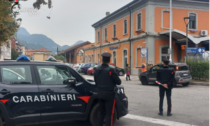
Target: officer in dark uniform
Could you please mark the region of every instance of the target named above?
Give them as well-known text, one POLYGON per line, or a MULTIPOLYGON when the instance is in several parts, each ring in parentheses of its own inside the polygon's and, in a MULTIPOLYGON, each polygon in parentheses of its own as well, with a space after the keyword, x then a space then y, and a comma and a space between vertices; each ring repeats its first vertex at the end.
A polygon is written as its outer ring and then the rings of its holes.
POLYGON ((162 84, 164 85, 162 86, 163 85, 159 85, 159 94, 160 98, 159 107, 159 115, 163 116, 163 101, 165 93, 166 92, 168 108, 167 111, 167 116, 171 116, 172 115, 171 112, 172 105, 171 102, 171 94, 173 86, 174 76, 174 72, 173 68, 169 68, 168 66, 170 61, 167 59, 163 59, 163 67, 160 68, 157 72, 157 78, 156 76, 157 81, 161 83, 162 84))
POLYGON ((119 77, 114 69, 109 67, 110 60, 111 54, 109 53, 104 53, 100 56, 102 56, 102 61, 103 61, 102 65, 98 66, 98 67, 94 73, 94 79, 96 83, 98 90, 99 108, 100 113, 99 116, 98 126, 103 126, 104 120, 105 116, 106 118, 106 126, 112 126, 113 122, 113 117, 115 105, 115 89, 116 85, 120 85, 121 83, 121 81, 119 77))

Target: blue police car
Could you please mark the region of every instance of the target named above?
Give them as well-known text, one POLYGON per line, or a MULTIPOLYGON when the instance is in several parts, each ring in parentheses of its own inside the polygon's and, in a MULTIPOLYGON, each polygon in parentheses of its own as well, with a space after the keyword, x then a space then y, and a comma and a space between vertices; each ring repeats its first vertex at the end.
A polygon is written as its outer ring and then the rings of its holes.
MULTIPOLYGON (((74 70, 67 65, 62 63, 52 62, 47 61, 43 62, 30 61, 26 56, 22 55, 15 61, 1 61, 0 64, 0 126, 11 126, 24 125, 43 124, 55 122, 61 122, 77 120, 87 120, 89 119, 93 126, 97 126, 97 117, 99 110, 99 106, 97 98, 97 89, 94 81, 88 80, 85 79, 74 70)), ((128 101, 126 96, 124 90, 123 86, 117 86, 116 95, 116 104, 115 109, 114 120, 118 119, 128 113, 128 101)))

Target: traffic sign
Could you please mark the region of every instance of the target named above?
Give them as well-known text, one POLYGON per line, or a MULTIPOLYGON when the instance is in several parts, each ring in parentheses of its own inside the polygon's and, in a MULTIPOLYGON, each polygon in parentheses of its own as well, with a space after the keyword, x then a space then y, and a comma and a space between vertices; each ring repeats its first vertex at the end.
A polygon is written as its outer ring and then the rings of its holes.
POLYGON ((146 47, 142 47, 141 50, 141 57, 147 57, 147 48, 146 47))
POLYGON ((204 53, 205 51, 205 47, 190 47, 186 48, 185 47, 185 52, 187 52, 187 48, 188 49, 188 53, 204 53))

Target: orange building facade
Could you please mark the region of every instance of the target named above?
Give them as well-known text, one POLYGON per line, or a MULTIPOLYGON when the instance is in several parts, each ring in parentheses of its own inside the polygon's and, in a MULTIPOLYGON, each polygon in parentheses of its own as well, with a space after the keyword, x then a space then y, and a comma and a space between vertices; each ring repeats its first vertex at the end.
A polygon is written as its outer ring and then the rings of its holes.
MULTIPOLYGON (((101 53, 108 52, 112 54, 111 61, 113 63, 118 67, 124 68, 126 64, 130 64, 132 74, 138 74, 138 70, 142 65, 144 63, 156 64, 161 62, 163 58, 169 58, 169 34, 170 18, 169 1, 167 2, 163 0, 134 0, 128 4, 102 19, 98 21, 92 25, 95 29, 95 38, 96 40, 94 44, 86 46, 84 46, 84 55, 85 59, 84 62, 94 62, 101 63, 101 53), (144 47, 148 47, 148 57, 142 57, 141 53, 144 47)), ((186 54, 184 48, 182 48, 186 43, 186 25, 184 21, 184 17, 190 17, 191 19, 188 26, 189 30, 188 35, 189 47, 205 47, 206 50, 209 50, 209 2, 205 2, 204 0, 190 1, 191 0, 181 1, 173 0, 172 7, 172 48, 171 53, 173 62, 183 62, 186 54)))

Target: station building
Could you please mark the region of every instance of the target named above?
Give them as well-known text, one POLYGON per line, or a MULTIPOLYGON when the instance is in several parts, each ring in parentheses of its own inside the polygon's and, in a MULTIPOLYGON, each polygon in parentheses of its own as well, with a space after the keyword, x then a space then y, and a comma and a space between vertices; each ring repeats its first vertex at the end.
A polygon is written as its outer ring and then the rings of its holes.
MULTIPOLYGON (((124 6, 112 13, 107 12, 105 17, 92 25, 95 30, 95 43, 83 47, 84 51, 84 62, 96 62, 101 63, 101 53, 108 52, 112 54, 111 62, 115 63, 117 67, 124 68, 127 63, 131 65, 131 74, 137 74, 139 68, 143 63, 147 63, 156 64, 161 62, 163 57, 169 58, 169 52, 168 54, 169 44, 169 29, 170 19, 169 0, 133 0, 133 1, 124 6), (148 58, 141 57, 141 50, 144 46, 148 48, 148 58)), ((188 26, 189 30, 188 35, 189 47, 205 47, 206 50, 209 50, 209 2, 206 0, 172 0, 172 51, 172 62, 183 62, 186 54, 185 52, 186 38, 186 25, 183 17, 190 17, 191 19, 188 26)))

